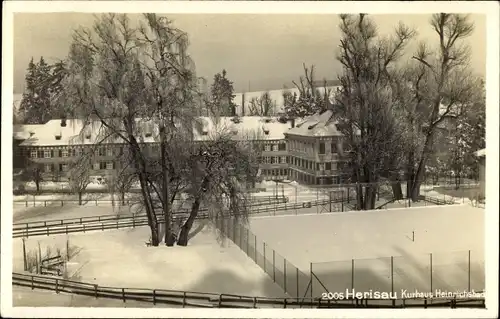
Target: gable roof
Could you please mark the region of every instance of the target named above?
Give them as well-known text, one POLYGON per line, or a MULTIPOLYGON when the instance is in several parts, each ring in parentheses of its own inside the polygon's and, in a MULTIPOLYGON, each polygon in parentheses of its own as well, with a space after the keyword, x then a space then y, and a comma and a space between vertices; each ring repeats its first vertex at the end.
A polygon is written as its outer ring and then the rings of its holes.
POLYGON ((337 129, 336 123, 333 119, 333 111, 328 110, 322 113, 317 113, 311 116, 305 118, 302 122, 298 123, 295 127, 289 130, 286 134, 288 135, 311 136, 340 136, 343 134, 337 129))

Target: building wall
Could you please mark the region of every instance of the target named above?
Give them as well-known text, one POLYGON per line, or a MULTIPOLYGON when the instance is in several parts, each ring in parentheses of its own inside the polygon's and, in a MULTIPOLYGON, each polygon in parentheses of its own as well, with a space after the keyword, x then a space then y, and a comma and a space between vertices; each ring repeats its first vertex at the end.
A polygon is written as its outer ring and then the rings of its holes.
POLYGON ((287 140, 289 151, 290 173, 289 171, 290 179, 306 184, 319 185, 325 185, 338 184, 342 182, 341 171, 343 163, 338 153, 338 149, 339 137, 330 137, 304 136, 287 134, 287 140))

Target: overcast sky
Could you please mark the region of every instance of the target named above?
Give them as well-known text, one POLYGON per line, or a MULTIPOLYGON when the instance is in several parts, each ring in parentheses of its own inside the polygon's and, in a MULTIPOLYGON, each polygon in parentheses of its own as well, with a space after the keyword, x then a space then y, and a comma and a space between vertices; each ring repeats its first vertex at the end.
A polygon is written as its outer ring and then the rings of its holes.
MULTIPOLYGON (((191 44, 189 50, 196 64, 198 75, 207 78, 210 82, 214 74, 225 68, 237 92, 274 89, 278 89, 296 79, 303 74, 302 63, 316 65, 318 79, 326 78, 335 79, 339 70, 339 65, 335 58, 339 41, 338 16, 333 14, 317 15, 296 15, 186 14, 173 14, 167 16, 174 20, 175 25, 189 34, 191 44)), ((49 61, 65 57, 71 40, 72 30, 80 26, 91 27, 94 20, 93 14, 75 13, 16 13, 14 20, 14 93, 22 93, 24 86, 24 76, 29 60, 33 57, 37 60, 42 56, 49 61)), ((389 34, 400 20, 419 31, 419 37, 408 50, 414 50, 417 41, 428 41, 435 46, 437 38, 429 23, 430 15, 399 15, 371 15, 379 27, 379 34, 389 34)), ((476 26, 474 33, 467 41, 471 44, 472 50, 471 65, 477 73, 485 75, 485 56, 486 48, 485 17, 481 15, 470 15, 476 26)), ((138 19, 140 15, 130 15, 131 19, 138 19)))

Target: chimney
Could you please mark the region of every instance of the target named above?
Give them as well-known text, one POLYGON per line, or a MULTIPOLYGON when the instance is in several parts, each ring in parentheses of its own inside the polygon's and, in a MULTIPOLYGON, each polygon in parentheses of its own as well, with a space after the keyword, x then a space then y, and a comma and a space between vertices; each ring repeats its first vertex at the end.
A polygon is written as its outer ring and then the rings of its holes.
POLYGON ((60 127, 61 126, 62 127, 66 127, 66 118, 62 118, 61 121, 60 127))
POLYGON ((241 104, 242 108, 241 112, 242 116, 245 116, 245 104, 244 106, 245 100, 245 95, 243 92, 242 97, 242 99, 241 104))
POLYGON ((295 118, 293 118, 289 121, 291 121, 291 128, 294 128, 295 126, 295 118))

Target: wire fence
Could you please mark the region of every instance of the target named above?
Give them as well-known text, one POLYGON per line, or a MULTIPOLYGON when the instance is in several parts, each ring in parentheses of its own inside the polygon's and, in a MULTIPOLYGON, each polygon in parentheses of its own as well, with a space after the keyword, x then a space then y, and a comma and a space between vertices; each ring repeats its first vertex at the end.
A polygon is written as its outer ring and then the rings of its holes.
POLYGON ((393 256, 374 259, 354 259, 350 260, 315 263, 311 263, 312 287, 309 297, 316 297, 325 294, 345 293, 347 291, 354 291, 365 292, 369 291, 390 292, 402 297, 406 294, 416 292, 439 294, 446 292, 456 293, 461 292, 482 292, 485 288, 485 278, 484 257, 480 254, 469 250, 464 251, 433 253, 409 256, 393 256))
MULTIPOLYGON (((194 308, 317 308, 404 308, 412 307, 425 308, 433 307, 464 308, 485 308, 485 298, 470 298, 466 300, 460 300, 456 298, 438 298, 434 299, 422 298, 410 298, 399 300, 387 300, 382 304, 376 300, 368 298, 362 299, 356 299, 354 303, 347 301, 341 301, 333 303, 329 300, 305 298, 275 298, 199 292, 170 290, 120 287, 111 287, 54 277, 32 275, 12 273, 12 286, 24 287, 33 290, 43 290, 52 291, 58 294, 63 293, 86 296, 91 298, 113 300, 125 303, 138 302, 154 305, 167 305, 171 307, 194 308)), ((88 299, 85 304, 88 305, 88 299)))
POLYGON ((215 225, 222 237, 230 240, 235 244, 265 272, 275 283, 279 285, 288 296, 296 298, 300 300, 307 299, 311 284, 310 275, 305 274, 284 257, 277 252, 265 242, 259 238, 235 218, 221 218, 216 221, 215 225))

